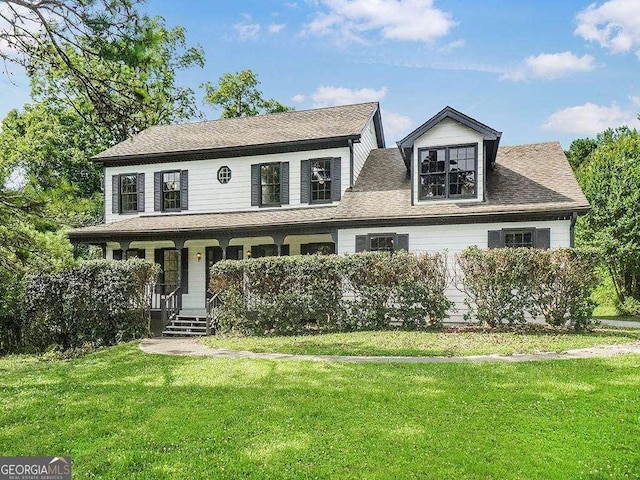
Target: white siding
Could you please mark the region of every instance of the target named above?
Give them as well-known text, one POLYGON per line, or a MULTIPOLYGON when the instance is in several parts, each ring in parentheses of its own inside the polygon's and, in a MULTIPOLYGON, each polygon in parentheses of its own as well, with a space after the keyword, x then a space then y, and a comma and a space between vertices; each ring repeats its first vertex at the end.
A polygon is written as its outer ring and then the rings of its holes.
POLYGON ((305 159, 323 157, 338 157, 342 158, 341 179, 342 193, 349 185, 349 148, 339 148, 313 151, 297 152, 247 157, 160 163, 156 164, 110 167, 105 168, 105 222, 109 223, 132 217, 129 215, 112 214, 112 175, 129 173, 145 173, 145 212, 139 215, 156 215, 162 212, 154 212, 154 173, 165 170, 188 170, 189 196, 188 209, 180 213, 196 213, 252 210, 260 207, 251 207, 251 165, 256 163, 289 162, 290 188, 289 194, 290 200, 289 204, 278 208, 300 207, 300 162, 305 159), (217 179, 217 172, 220 167, 225 165, 231 168, 232 174, 231 182, 221 185, 217 179))
POLYGON ((377 138, 374 125, 373 117, 372 117, 362 133, 360 143, 354 143, 354 174, 353 178, 355 183, 371 150, 378 148, 377 138))
MULTIPOLYGON (((418 192, 419 180, 419 163, 418 150, 422 148, 426 148, 465 144, 477 144, 478 148, 478 158, 477 199, 482 201, 483 197, 484 169, 484 156, 483 139, 482 135, 470 128, 450 118, 446 118, 429 130, 415 141, 413 155, 413 167, 415 172, 413 185, 414 191, 414 197, 418 203, 419 196, 418 192)), ((456 202, 475 201, 477 200, 455 200, 456 202)), ((440 201, 447 202, 452 200, 442 200, 440 201)))
MULTIPOLYGON (((570 247, 570 221, 566 221, 550 221, 494 223, 459 225, 443 225, 400 227, 379 227, 339 230, 338 237, 337 254, 344 254, 355 253, 355 235, 364 235, 372 233, 392 233, 409 235, 409 250, 416 253, 423 252, 431 253, 447 251, 450 272, 455 264, 454 256, 469 245, 476 245, 481 248, 487 248, 488 231, 509 228, 550 228, 550 248, 570 247)), ((458 311, 451 314, 451 321, 462 321, 462 317, 466 310, 464 303, 465 296, 452 284, 447 291, 449 298, 454 301, 458 311)))

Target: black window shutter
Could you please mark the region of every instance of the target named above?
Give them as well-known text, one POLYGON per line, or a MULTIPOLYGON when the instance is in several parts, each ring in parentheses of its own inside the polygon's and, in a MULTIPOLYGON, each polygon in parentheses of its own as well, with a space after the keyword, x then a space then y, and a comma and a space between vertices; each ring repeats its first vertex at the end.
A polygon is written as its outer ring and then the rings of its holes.
POLYGON ((145 174, 140 172, 137 176, 137 197, 138 203, 137 207, 139 212, 145 212, 145 174))
POLYGON ((181 210, 188 210, 188 170, 183 170, 180 172, 181 188, 181 210))
POLYGON ((534 235, 534 247, 542 249, 550 249, 550 228, 544 228, 542 229, 535 229, 533 233, 534 235))
POLYGON ((355 251, 356 253, 366 251, 368 250, 367 245, 367 236, 365 235, 356 235, 355 240, 355 251))
POLYGON ((341 158, 333 158, 331 168, 331 197, 332 201, 339 201, 341 197, 341 158))
POLYGON ((491 249, 496 248, 500 248, 504 246, 503 239, 502 230, 492 230, 488 232, 488 248, 491 249))
POLYGON ((116 214, 120 214, 120 175, 112 175, 112 213, 116 214))
POLYGON ((144 259, 146 258, 146 250, 144 249, 138 249, 137 252, 137 258, 144 259))
POLYGON ((281 200, 280 204, 289 204, 289 189, 290 185, 289 176, 289 162, 283 162, 280 164, 281 194, 280 192, 281 200))
POLYGON ((188 293, 188 248, 183 248, 181 251, 181 264, 180 262, 181 270, 181 293, 185 294, 188 293))
POLYGON ((154 172, 154 211, 162 211, 162 172, 154 172))
POLYGON ((260 206, 260 164, 255 164, 251 166, 251 206, 260 206))
POLYGON ((113 250, 112 254, 113 260, 119 260, 117 261, 123 260, 124 253, 122 249, 117 249, 119 250, 113 250))
POLYGON ((301 172, 300 176, 301 180, 300 185, 300 203, 310 203, 310 160, 301 160, 301 172))
POLYGON ((407 234, 398 234, 396 243, 395 248, 397 250, 404 250, 408 252, 409 250, 409 235, 407 234))

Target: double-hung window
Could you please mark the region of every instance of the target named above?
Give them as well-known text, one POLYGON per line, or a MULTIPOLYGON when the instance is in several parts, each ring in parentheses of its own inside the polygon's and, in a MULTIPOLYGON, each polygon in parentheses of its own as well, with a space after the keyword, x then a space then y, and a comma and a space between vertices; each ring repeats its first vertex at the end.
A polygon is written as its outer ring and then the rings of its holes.
POLYGON ((120 213, 132 213, 138 211, 138 174, 124 174, 120 176, 120 213))
POLYGON ((477 176, 477 145, 465 145, 463 146, 453 146, 419 149, 420 175, 419 196, 420 200, 455 198, 472 198, 476 196, 477 176))
POLYGON ((331 158, 327 158, 325 159, 317 159, 311 160, 310 164, 311 202, 323 202, 332 200, 332 185, 331 167, 333 162, 331 158))
POLYGON ((162 172, 162 210, 167 211, 175 211, 181 209, 181 172, 179 171, 162 172))
POLYGON ((269 164, 260 164, 260 205, 277 205, 281 204, 281 163, 271 163, 269 164))

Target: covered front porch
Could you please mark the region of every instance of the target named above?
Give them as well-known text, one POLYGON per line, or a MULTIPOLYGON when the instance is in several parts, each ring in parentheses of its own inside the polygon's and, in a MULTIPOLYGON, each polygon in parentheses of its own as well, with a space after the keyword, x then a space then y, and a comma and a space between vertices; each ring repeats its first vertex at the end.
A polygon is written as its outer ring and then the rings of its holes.
POLYGON ((151 294, 152 332, 156 335, 164 335, 191 333, 207 334, 211 332, 211 304, 214 300, 214 294, 208 290, 210 268, 217 262, 224 259, 235 260, 277 256, 301 255, 319 253, 328 254, 336 252, 337 232, 332 231, 309 233, 290 233, 282 232, 259 236, 216 236, 212 235, 208 238, 192 238, 182 237, 164 240, 135 239, 132 235, 130 240, 109 241, 102 244, 105 258, 119 260, 136 257, 152 260, 159 264, 162 270, 158 283, 151 294))

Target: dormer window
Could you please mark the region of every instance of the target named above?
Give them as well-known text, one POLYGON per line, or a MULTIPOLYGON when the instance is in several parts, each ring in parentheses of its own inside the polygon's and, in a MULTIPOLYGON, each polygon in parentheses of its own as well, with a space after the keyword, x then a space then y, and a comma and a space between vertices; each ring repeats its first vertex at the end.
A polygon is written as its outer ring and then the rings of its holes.
POLYGON ((477 174, 477 144, 418 149, 420 172, 419 200, 457 198, 474 198, 476 194, 477 174))

